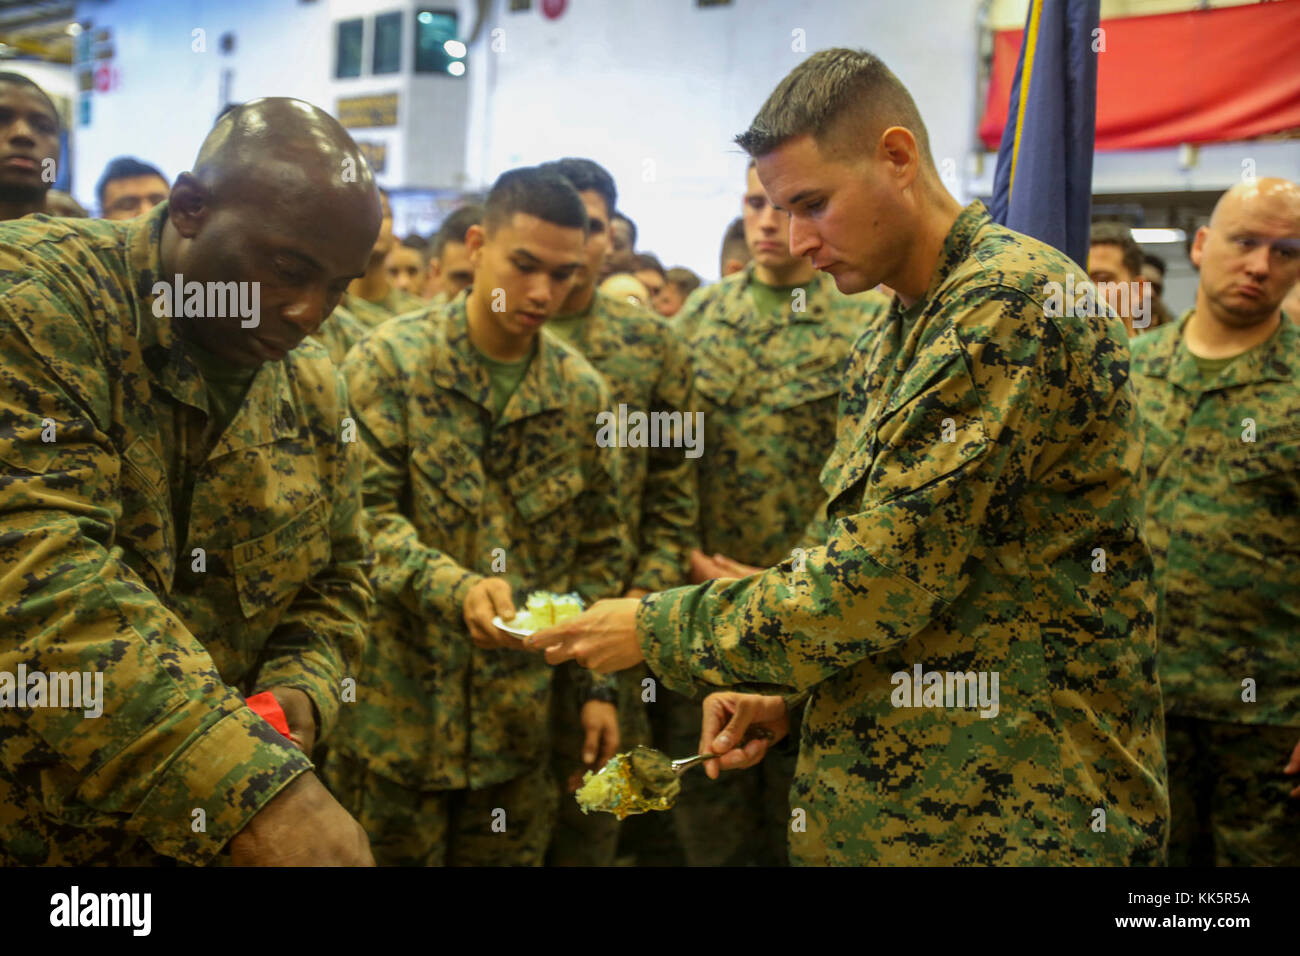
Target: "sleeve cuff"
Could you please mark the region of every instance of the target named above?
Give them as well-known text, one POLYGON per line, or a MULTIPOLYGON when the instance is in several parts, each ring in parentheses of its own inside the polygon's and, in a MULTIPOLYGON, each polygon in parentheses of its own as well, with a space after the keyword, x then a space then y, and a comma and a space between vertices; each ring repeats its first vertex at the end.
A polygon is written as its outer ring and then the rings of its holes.
POLYGON ((137 809, 132 819, 142 836, 158 852, 188 864, 203 865, 211 861, 234 836, 238 834, 259 811, 297 776, 312 769, 310 760, 280 736, 269 723, 245 706, 237 709, 215 724, 174 760, 137 809))
POLYGON ((708 588, 708 583, 653 593, 643 597, 636 612, 637 636, 647 665, 669 689, 690 697, 697 697, 700 689, 692 679, 689 660, 681 650, 683 637, 679 632, 686 628, 686 638, 689 639, 689 618, 689 609, 682 606, 693 600, 696 594, 708 588))
POLYGON ((260 670, 254 692, 268 691, 278 687, 294 688, 303 691, 314 705, 317 717, 316 737, 318 741, 325 739, 336 724, 340 703, 342 677, 357 675, 333 674, 333 667, 323 668, 326 663, 318 653, 275 658, 265 663, 260 670))
POLYGON ((418 589, 416 600, 422 617, 426 619, 445 618, 452 621, 460 621, 466 596, 473 587, 486 578, 483 575, 460 568, 452 571, 445 567, 432 569, 432 574, 422 574, 415 577, 412 585, 418 589))
POLYGON ((687 583, 686 567, 688 560, 684 558, 681 563, 674 563, 669 557, 659 554, 650 554, 643 557, 634 570, 629 588, 640 588, 652 592, 658 592, 681 586, 687 583))

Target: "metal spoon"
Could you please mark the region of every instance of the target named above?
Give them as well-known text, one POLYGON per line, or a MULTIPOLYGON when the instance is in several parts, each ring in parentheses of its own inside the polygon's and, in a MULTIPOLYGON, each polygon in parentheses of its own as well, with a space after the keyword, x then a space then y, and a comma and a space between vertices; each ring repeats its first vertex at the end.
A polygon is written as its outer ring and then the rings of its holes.
MULTIPOLYGON (((657 790, 663 789, 665 782, 671 779, 667 774, 678 776, 690 768, 721 755, 714 753, 701 754, 673 760, 659 750, 642 746, 638 746, 629 753, 629 766, 633 773, 648 789, 657 790)), ((771 740, 774 734, 765 728, 751 726, 742 739, 740 746, 754 740, 771 740)))
MULTIPOLYGON (((720 754, 697 754, 691 757, 674 760, 657 750, 639 745, 627 753, 616 755, 595 775, 588 773, 575 797, 585 813, 590 809, 612 812, 622 819, 628 815, 653 810, 667 810, 672 807, 681 789, 680 775, 693 766, 720 754), (604 801, 584 797, 589 785, 595 787, 594 779, 608 774, 613 783, 607 784, 604 801), (615 799, 609 801, 610 786, 615 799)), ((771 739, 773 735, 765 729, 754 727, 745 736, 741 744, 756 739, 771 739)))

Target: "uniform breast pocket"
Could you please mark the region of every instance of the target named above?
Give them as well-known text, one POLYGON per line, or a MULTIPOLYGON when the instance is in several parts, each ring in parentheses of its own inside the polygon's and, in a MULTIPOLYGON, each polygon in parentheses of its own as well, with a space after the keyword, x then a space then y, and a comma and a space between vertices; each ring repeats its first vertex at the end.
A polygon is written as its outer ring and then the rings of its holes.
POLYGON ((328 526, 328 503, 318 498, 287 521, 268 533, 235 545, 231 554, 241 611, 247 619, 271 611, 283 611, 310 579, 328 566, 331 554, 328 526))
POLYGON ((727 407, 738 385, 738 375, 728 367, 706 355, 697 355, 694 379, 694 387, 697 393, 706 403, 718 407, 727 407))
POLYGON ((820 476, 820 481, 827 495, 827 517, 832 520, 861 511, 865 482, 874 459, 875 445, 870 435, 847 450, 841 456, 839 448, 829 458, 820 476))
POLYGON ((1260 443, 1242 443, 1240 450, 1234 449, 1226 461, 1226 472, 1232 484, 1232 496, 1246 499, 1257 518, 1267 516, 1291 523, 1294 528, 1300 519, 1300 441, 1260 443))
POLYGON ((784 457, 777 467, 782 471, 816 474, 834 447, 840 386, 840 364, 831 356, 819 356, 809 360, 791 364, 755 381, 752 399, 746 403, 762 412, 763 418, 763 434, 769 448, 784 457))
POLYGON ((777 369, 761 386, 763 393, 762 402, 775 412, 792 410, 817 402, 828 402, 833 417, 841 383, 841 362, 835 355, 821 355, 777 369))
POLYGON ((470 448, 456 439, 448 439, 414 449, 411 455, 414 516, 416 524, 422 535, 430 535, 429 543, 452 553, 459 553, 476 527, 484 490, 484 478, 480 461, 470 448))
POLYGON ((1300 471, 1300 440, 1284 442, 1262 443, 1242 443, 1241 452, 1228 459, 1229 478, 1235 483, 1274 479, 1294 481, 1300 471))
POLYGON ((538 559, 534 574, 549 576, 564 573, 575 556, 582 525, 582 515, 578 507, 578 499, 586 485, 575 449, 561 453, 511 476, 507 481, 507 486, 520 517, 526 526, 527 548, 538 559))
POLYGON ((944 479, 984 453, 990 447, 982 407, 964 356, 955 348, 932 359, 911 382, 906 382, 899 388, 900 403, 892 399, 875 428, 877 452, 870 472, 868 498, 881 502, 928 488, 944 479))

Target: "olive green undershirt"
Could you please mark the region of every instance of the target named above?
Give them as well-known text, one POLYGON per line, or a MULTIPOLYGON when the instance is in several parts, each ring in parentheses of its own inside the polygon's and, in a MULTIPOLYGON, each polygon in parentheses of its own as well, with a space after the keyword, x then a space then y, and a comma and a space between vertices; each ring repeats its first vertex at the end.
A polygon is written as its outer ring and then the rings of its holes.
MULTIPOLYGON (((1243 352, 1237 355, 1221 358, 1205 358, 1187 350, 1194 360, 1203 383, 1209 384, 1218 378, 1223 369, 1247 353, 1243 352)), ((1187 348, 1185 342, 1183 347, 1187 348)))
POLYGON ((773 286, 762 282, 756 278, 751 278, 747 286, 747 290, 758 312, 764 315, 778 312, 783 314, 791 309, 792 295, 795 289, 804 289, 806 298, 811 287, 812 282, 786 286, 773 286))
POLYGON ((572 344, 577 331, 589 316, 590 308, 581 312, 566 315, 553 317, 547 321, 546 328, 557 334, 565 341, 572 344))
POLYGON ((242 366, 214 355, 191 340, 186 342, 186 351, 198 368, 206 389, 210 417, 214 423, 210 435, 214 443, 224 432, 235 416, 259 368, 242 366))
POLYGON ((499 421, 512 394, 516 390, 526 374, 536 349, 523 359, 509 362, 492 359, 473 346, 474 354, 487 371, 491 384, 492 399, 494 422, 499 421))
MULTIPOLYGON (((208 447, 203 450, 203 458, 207 457, 237 413, 257 372, 258 367, 245 367, 214 355, 190 339, 186 341, 185 350, 198 369, 204 383, 210 419, 204 440, 208 447)), ((189 508, 200 465, 198 461, 190 461, 183 472, 181 501, 174 503, 174 516, 181 541, 187 541, 189 508)))

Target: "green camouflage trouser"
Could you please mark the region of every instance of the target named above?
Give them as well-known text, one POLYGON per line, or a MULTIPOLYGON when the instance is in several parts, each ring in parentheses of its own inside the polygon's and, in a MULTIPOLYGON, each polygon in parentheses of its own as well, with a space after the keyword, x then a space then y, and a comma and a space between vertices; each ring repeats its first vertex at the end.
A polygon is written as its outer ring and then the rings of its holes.
POLYGON ((364 763, 333 750, 324 777, 332 793, 366 830, 378 866, 540 866, 551 834, 555 810, 555 789, 545 764, 515 779, 476 790, 416 791, 372 773, 364 763))
MULTIPOLYGON (((791 735, 767 753, 762 763, 745 770, 724 772, 718 780, 710 780, 702 768, 689 770, 682 776, 682 791, 672 815, 688 866, 787 866, 790 817, 789 794, 797 761, 798 715, 791 715, 791 735)), ((667 708, 670 756, 677 758, 697 753, 702 719, 700 703, 659 686, 657 707, 667 708)))
POLYGON ((1300 728, 1222 723, 1192 718, 1166 716, 1166 733, 1171 811, 1169 858, 1170 866, 1300 866, 1300 799, 1287 796, 1300 782, 1300 776, 1281 773, 1300 738, 1300 728))
MULTIPOLYGON (((615 862, 621 825, 613 815, 602 813, 583 814, 569 786, 570 777, 577 771, 587 769, 581 760, 584 735, 580 723, 580 708, 573 682, 573 664, 558 667, 552 694, 552 751, 551 770, 555 783, 559 807, 547 861, 552 866, 610 866, 615 862)), ((618 674, 619 752, 651 743, 645 708, 641 701, 641 678, 649 673, 639 666, 618 674)))

